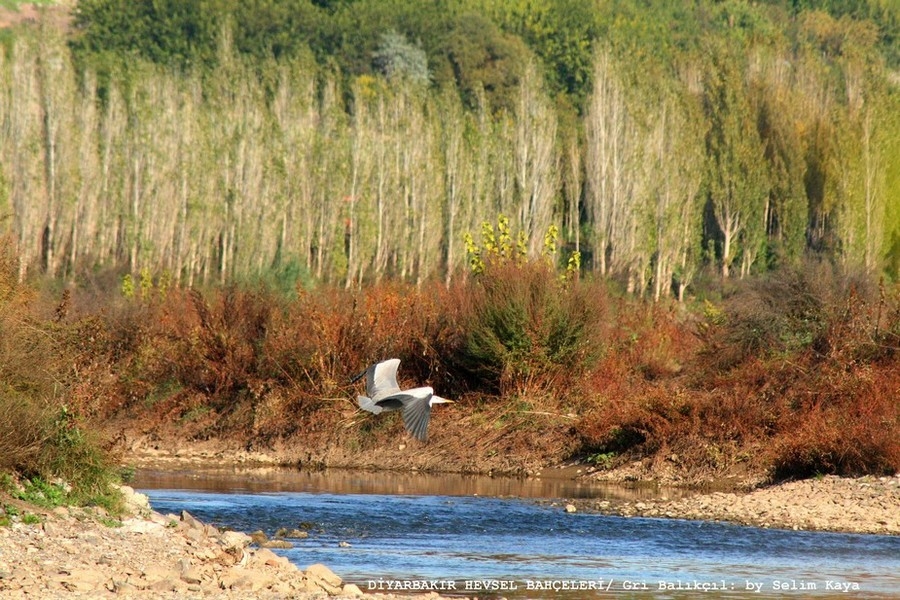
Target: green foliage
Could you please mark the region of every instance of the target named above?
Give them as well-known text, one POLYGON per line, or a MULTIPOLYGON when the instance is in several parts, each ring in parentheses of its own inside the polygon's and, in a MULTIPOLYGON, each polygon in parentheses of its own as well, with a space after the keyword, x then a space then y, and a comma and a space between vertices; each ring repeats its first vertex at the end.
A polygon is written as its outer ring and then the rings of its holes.
POLYGON ((135 297, 135 287, 133 278, 130 273, 124 275, 122 279, 121 290, 123 296, 127 299, 131 299, 135 297))
POLYGON ((723 274, 726 278, 739 249, 743 260, 741 273, 745 274, 763 249, 765 220, 764 209, 769 191, 769 183, 763 145, 760 139, 748 89, 739 63, 742 59, 734 46, 716 48, 709 82, 706 104, 711 125, 707 137, 708 183, 710 202, 719 232, 720 257, 723 274))
POLYGON ((40 495, 48 502, 62 502, 58 486, 48 486, 45 482, 60 478, 72 487, 66 494, 66 500, 78 502, 97 501, 115 509, 116 496, 111 487, 115 477, 109 458, 102 448, 100 441, 62 402, 71 380, 68 370, 78 361, 66 352, 70 351, 62 325, 33 318, 29 305, 24 302, 31 295, 26 287, 17 282, 12 268, 16 261, 10 259, 4 240, 0 239, 0 471, 21 473, 28 477, 25 494, 40 495))
POLYGON ((576 282, 561 283, 551 268, 543 262, 519 263, 510 261, 491 265, 477 280, 472 295, 472 309, 464 328, 465 338, 461 360, 468 368, 502 393, 513 393, 531 390, 577 375, 594 364, 602 351, 602 341, 599 337, 597 320, 600 308, 585 294, 585 289, 576 282))
POLYGON ((297 297, 299 291, 313 287, 313 279, 307 268, 297 260, 289 260, 285 261, 279 261, 277 265, 250 279, 242 286, 248 288, 260 287, 275 293, 286 299, 293 299, 297 297))
POLYGON ((85 0, 78 2, 75 14, 75 26, 79 34, 73 42, 73 49, 87 61, 113 56, 124 62, 130 58, 139 57, 161 64, 184 68, 194 66, 211 65, 216 53, 217 38, 223 24, 220 19, 224 16, 217 0, 163 0, 151 2, 136 2, 129 0, 85 0))
MULTIPOLYGON (((527 257, 527 242, 524 231, 519 231, 514 245, 509 225, 509 218, 502 214, 498 218, 496 229, 488 220, 481 223, 481 245, 476 244, 473 237, 468 231, 463 235, 471 273, 476 274, 483 274, 488 264, 495 265, 502 265, 508 262, 523 264, 527 257)), ((555 236, 551 241, 555 248, 555 236)))
MULTIPOLYGON (((418 283, 435 276, 451 281, 465 256, 459 234, 502 209, 519 224, 540 213, 542 231, 560 212, 559 199, 567 197, 563 247, 580 248, 587 268, 655 300, 689 288, 706 261, 745 275, 799 262, 810 252, 896 276, 900 244, 896 223, 896 78, 896 4, 871 0, 848 2, 638 1, 360 0, 351 2, 200 0, 145 2, 86 0, 77 5, 71 62, 61 38, 46 27, 24 27, 12 33, 0 63, 2 102, 14 122, 0 132, 0 205, 17 213, 8 222, 25 246, 23 273, 43 269, 54 276, 79 275, 95 267, 129 270, 133 278, 121 290, 146 302, 175 285, 248 280, 282 262, 296 261, 301 278, 351 286, 395 275, 418 283), (597 72, 612 72, 610 97, 595 100, 609 118, 599 143, 585 108, 597 72), (170 274, 151 289, 143 269, 170 274), (597 40, 602 40, 610 63, 598 71, 597 40), (549 125, 564 121, 566 134, 556 137, 549 125), (444 108, 458 102, 452 125, 444 108), (43 118, 57 136, 41 135, 43 118), (45 207, 56 217, 44 230, 45 207), (562 155, 567 175, 555 177, 562 155)), ((531 232, 531 254, 541 253, 540 240, 531 232)), ((478 267, 473 238, 466 249, 478 267)))
POLYGON ((103 507, 114 514, 122 510, 120 497, 114 487, 118 480, 109 456, 103 451, 99 437, 80 423, 78 418, 63 405, 48 425, 48 439, 43 447, 38 460, 38 472, 47 477, 60 478, 72 486, 67 499, 77 504, 93 503, 103 507))
POLYGON ((399 79, 406 78, 418 84, 428 84, 430 78, 426 53, 420 48, 409 43, 406 37, 392 30, 382 34, 380 45, 372 58, 376 68, 389 79, 399 79))
POLYGON ((466 13, 450 21, 446 33, 440 37, 435 51, 437 55, 434 69, 437 79, 447 78, 447 73, 452 73, 452 78, 465 105, 471 109, 481 108, 483 97, 491 111, 512 111, 515 100, 514 93, 523 74, 529 52, 520 38, 504 33, 494 24, 478 14, 466 13))
POLYGON ((552 94, 564 93, 571 97, 573 105, 580 107, 588 94, 594 42, 600 35, 600 24, 602 13, 591 0, 559 0, 540 2, 517 2, 504 0, 484 2, 488 11, 504 30, 520 37, 544 64, 547 80, 552 94))
POLYGON ((55 0, 2 0, 0 3, 0 7, 13 10, 17 10, 24 4, 31 4, 41 6, 53 5, 58 2, 55 0))
POLYGON ((27 513, 22 516, 22 523, 28 525, 33 525, 41 523, 41 519, 38 515, 31 513, 27 513))
POLYGON ((900 4, 894 0, 793 0, 789 5, 797 15, 814 11, 823 11, 834 17, 860 22, 869 21, 878 25, 878 41, 890 65, 895 69, 900 63, 900 4))
POLYGON ((54 484, 49 483, 38 477, 30 479, 25 479, 18 485, 10 483, 4 486, 6 492, 15 498, 45 508, 52 508, 66 504, 68 500, 68 491, 64 485, 58 483, 54 484))
POLYGON ((599 452, 585 457, 585 462, 589 463, 602 469, 606 469, 610 467, 617 456, 617 452, 599 452))

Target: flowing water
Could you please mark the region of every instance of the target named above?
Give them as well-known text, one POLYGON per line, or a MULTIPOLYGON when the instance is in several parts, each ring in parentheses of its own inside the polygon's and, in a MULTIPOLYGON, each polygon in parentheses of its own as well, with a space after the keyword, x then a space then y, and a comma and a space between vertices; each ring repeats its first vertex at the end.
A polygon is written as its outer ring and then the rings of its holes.
POLYGON ((478 477, 336 471, 310 473, 269 469, 248 471, 138 472, 133 485, 149 496, 154 510, 165 513, 185 510, 207 522, 246 532, 261 529, 271 536, 281 527, 308 530, 308 538, 290 540, 295 547, 277 551, 302 568, 314 563, 326 564, 347 582, 357 583, 364 591, 435 590, 445 595, 522 598, 647 598, 900 597, 900 537, 774 530, 689 520, 616 517, 582 513, 568 514, 558 505, 534 499, 586 497, 637 498, 660 493, 656 490, 595 487, 560 479, 524 480, 478 477))

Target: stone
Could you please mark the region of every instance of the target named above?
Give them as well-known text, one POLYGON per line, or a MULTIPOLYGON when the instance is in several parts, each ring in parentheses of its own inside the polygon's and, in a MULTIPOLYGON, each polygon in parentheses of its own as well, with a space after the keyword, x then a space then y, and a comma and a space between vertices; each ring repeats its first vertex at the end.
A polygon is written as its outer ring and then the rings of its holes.
POLYGON ((138 518, 123 520, 122 524, 121 531, 126 532, 142 534, 165 535, 166 527, 158 523, 138 518))
POLYGON ((233 567, 223 572, 219 577, 219 587, 222 589, 231 589, 237 581, 243 577, 246 571, 244 569, 237 567, 233 567))
POLYGON ((199 530, 204 531, 205 529, 205 525, 190 514, 187 510, 182 511, 180 519, 182 523, 188 527, 199 530))
POLYGON ((177 578, 177 574, 173 569, 157 565, 149 565, 143 569, 141 575, 148 585, 161 581, 177 578))
POLYGON ((41 529, 46 535, 54 537, 59 535, 59 529, 57 525, 51 521, 43 521, 41 524, 41 529))
POLYGON ((74 569, 61 579, 61 583, 68 591, 89 592, 96 590, 104 584, 106 577, 101 573, 94 570, 84 569, 74 569))
POLYGON ((259 545, 263 548, 271 548, 288 549, 293 548, 293 544, 285 540, 267 540, 259 545))
POLYGON ((150 514, 151 510, 148 496, 137 492, 129 486, 125 485, 120 485, 119 489, 122 496, 126 511, 134 515, 147 516, 150 514))
POLYGON ((274 584, 274 579, 264 573, 252 570, 246 570, 235 567, 226 572, 220 577, 219 584, 222 589, 255 592, 269 587, 274 584))
POLYGON ((261 548, 252 553, 250 563, 255 564, 264 565, 268 561, 272 559, 277 559, 278 555, 268 549, 261 548))
POLYGON ((571 504, 566 504, 565 508, 565 512, 569 513, 573 513, 577 512, 577 507, 576 509, 575 505, 570 503, 571 504))
POLYGON ((264 563, 267 566, 274 567, 280 569, 286 569, 292 564, 288 558, 282 556, 274 555, 274 556, 267 558, 264 563))
POLYGON ((292 589, 291 585, 287 582, 283 581, 276 581, 270 588, 273 593, 283 597, 290 596, 292 589))
POLYGON ((124 594, 131 595, 137 593, 139 589, 138 587, 129 582, 115 579, 111 579, 107 585, 107 589, 112 592, 119 594, 124 594))
POLYGON ((305 531, 300 531, 302 530, 296 528, 290 529, 282 527, 277 530, 274 537, 279 538, 288 538, 303 539, 308 538, 309 534, 305 531))
POLYGON ((364 595, 362 591, 357 585, 352 583, 347 583, 342 588, 342 594, 346 596, 354 596, 356 597, 364 595))
POLYGON ((233 531, 225 531, 220 534, 219 541, 226 549, 230 549, 234 548, 238 549, 242 549, 250 545, 252 541, 251 537, 245 533, 233 531))
POLYGON ((187 585, 175 578, 169 578, 160 580, 148 585, 146 589, 157 592, 178 592, 186 589, 187 585))
POLYGON ((320 563, 316 563, 307 567, 306 574, 307 578, 315 578, 335 588, 340 588, 342 584, 342 579, 326 566, 320 563))
POLYGON ((261 530, 257 530, 249 534, 250 537, 253 543, 259 545, 268 540, 268 536, 261 530))
POLYGON ((114 564, 114 557, 110 554, 104 554, 97 560, 97 564, 111 566, 114 564))
POLYGON ((193 568, 188 568, 182 572, 181 576, 181 580, 189 584, 195 584, 199 585, 203 579, 201 573, 197 569, 193 568))

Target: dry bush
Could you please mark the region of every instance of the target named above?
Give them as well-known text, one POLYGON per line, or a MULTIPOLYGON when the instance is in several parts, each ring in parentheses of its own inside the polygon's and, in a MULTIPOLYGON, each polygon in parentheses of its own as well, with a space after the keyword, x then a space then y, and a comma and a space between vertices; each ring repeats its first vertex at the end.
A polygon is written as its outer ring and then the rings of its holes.
POLYGON ((215 293, 211 303, 201 293, 192 290, 189 295, 198 319, 197 326, 190 329, 182 339, 180 367, 178 371, 181 383, 209 394, 216 407, 228 403, 234 394, 251 388, 255 382, 266 378, 265 365, 265 350, 270 323, 276 300, 275 296, 261 289, 248 290, 230 286, 215 293))
POLYGON ((0 385, 5 385, 18 392, 32 396, 45 396, 52 393, 59 376, 59 363, 56 359, 56 342, 50 330, 34 316, 37 295, 31 288, 18 282, 17 262, 14 243, 9 237, 2 237, 0 241, 0 385))
POLYGON ((859 273, 845 272, 834 266, 820 262, 808 262, 801 267, 782 269, 761 278, 738 282, 721 307, 707 306, 705 318, 699 325, 697 331, 705 346, 703 355, 710 365, 722 369, 732 368, 746 360, 758 357, 784 356, 810 350, 823 357, 840 353, 853 355, 866 352, 879 328, 880 317, 876 314, 881 308, 877 287, 872 280, 859 273))
POLYGON ((291 304, 275 332, 271 345, 273 358, 291 382, 316 393, 330 395, 345 387, 350 377, 374 362, 394 356, 405 358, 412 327, 411 323, 417 316, 417 299, 413 289, 399 285, 389 284, 359 292, 355 292, 326 288, 301 293, 297 300, 291 304))
POLYGON ((44 428, 45 415, 43 410, 27 397, 0 383, 0 472, 11 470, 36 471, 42 447, 47 442, 47 434, 44 428))
POLYGON ((820 368, 813 377, 801 378, 786 394, 777 428, 767 455, 773 474, 776 478, 803 477, 820 474, 858 475, 867 473, 890 474, 900 470, 900 405, 895 398, 900 385, 900 371, 895 361, 875 366, 829 365, 820 368))
POLYGON ((67 408, 68 392, 75 378, 79 358, 72 345, 72 331, 64 322, 69 294, 63 294, 64 302, 54 311, 44 311, 33 289, 18 282, 14 246, 9 238, 0 239, 0 470, 13 470, 30 477, 35 476, 43 478, 62 477, 72 485, 72 501, 110 497, 109 484, 114 478, 111 462, 99 439, 92 434, 93 427, 67 408), (54 315, 49 319, 41 314, 45 312, 54 315))
POLYGON ((831 272, 784 272, 757 284, 745 284, 727 299, 718 315, 707 314, 699 337, 692 312, 682 305, 613 297, 600 283, 562 280, 541 265, 493 265, 483 276, 456 280, 449 288, 434 281, 418 287, 389 282, 354 291, 325 287, 302 291, 294 301, 261 288, 234 287, 200 293, 175 290, 154 302, 108 300, 103 312, 58 321, 49 329, 56 340, 46 354, 61 350, 83 377, 67 381, 78 414, 107 414, 127 408, 150 425, 177 421, 185 436, 241 435, 248 444, 265 444, 296 435, 312 447, 344 439, 361 449, 397 434, 397 420, 359 419, 354 399, 360 387, 348 379, 376 360, 401 358, 400 384, 432 385, 446 395, 470 404, 483 422, 466 423, 519 441, 548 435, 547 443, 582 455, 678 457, 683 466, 720 474, 739 463, 771 467, 778 475, 832 472, 884 471, 897 464, 897 413, 891 397, 900 326, 895 292, 831 272), (535 425, 537 418, 553 421, 552 431, 535 425))
POLYGON ((692 440, 700 429, 698 421, 700 395, 686 388, 698 342, 693 332, 694 326, 689 314, 674 304, 648 303, 633 299, 619 299, 610 313, 607 337, 608 351, 602 361, 577 386, 586 401, 577 428, 585 453, 618 454, 630 452, 648 454, 670 446, 673 442, 686 436, 692 440))

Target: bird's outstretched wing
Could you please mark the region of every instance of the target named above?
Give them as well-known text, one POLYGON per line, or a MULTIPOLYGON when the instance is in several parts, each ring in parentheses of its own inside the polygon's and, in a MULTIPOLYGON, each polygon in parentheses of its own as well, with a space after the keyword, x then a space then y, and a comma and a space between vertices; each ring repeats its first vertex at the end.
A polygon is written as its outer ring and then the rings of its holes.
POLYGON ((400 398, 403 403, 402 415, 407 431, 416 438, 423 442, 427 440, 427 430, 430 419, 431 407, 430 403, 433 393, 432 388, 428 387, 426 388, 418 388, 404 392, 403 396, 400 398))
POLYGON ((401 391, 397 382, 397 370, 400 363, 400 359, 391 359, 374 364, 366 371, 366 385, 367 395, 376 403, 383 399, 400 393, 401 391))

